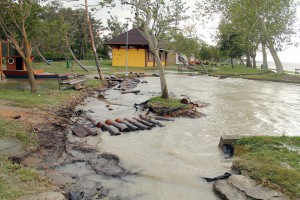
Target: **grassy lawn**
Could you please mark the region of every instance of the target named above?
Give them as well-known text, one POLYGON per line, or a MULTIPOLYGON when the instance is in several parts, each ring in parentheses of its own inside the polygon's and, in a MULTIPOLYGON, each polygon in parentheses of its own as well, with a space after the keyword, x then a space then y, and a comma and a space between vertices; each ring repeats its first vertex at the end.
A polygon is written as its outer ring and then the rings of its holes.
POLYGON ((225 65, 223 66, 218 66, 217 69, 213 69, 215 70, 211 72, 208 74, 215 75, 239 75, 256 74, 262 74, 267 73, 267 71, 256 68, 258 69, 255 69, 251 68, 240 65, 235 65, 233 69, 230 65, 225 65))
POLYGON ((280 190, 292 199, 298 199, 300 194, 300 137, 289 137, 283 136, 281 137, 254 137, 241 139, 235 142, 235 154, 237 158, 234 162, 234 167, 235 167, 243 171, 255 179, 272 188, 278 189, 280 190))
POLYGON ((249 79, 257 80, 274 81, 280 81, 287 82, 300 83, 300 77, 299 75, 283 74, 279 75, 275 73, 271 72, 267 73, 259 75, 248 75, 244 76, 244 78, 249 79))
POLYGON ((249 68, 241 65, 237 65, 233 68, 230 67, 232 66, 218 66, 218 68, 213 71, 208 72, 211 75, 224 75, 233 76, 233 77, 237 76, 241 78, 256 80, 273 81, 300 83, 300 75, 295 75, 287 74, 285 73, 280 75, 272 71, 269 71, 258 69, 249 68))
MULTIPOLYGON (((58 61, 52 62, 52 65, 47 65, 47 64, 43 62, 33 63, 33 68, 36 69, 42 69, 46 71, 46 72, 57 73, 67 73, 88 74, 97 74, 97 71, 96 66, 94 61, 88 60, 81 60, 83 61, 79 61, 90 71, 86 72, 78 66, 76 62, 73 62, 73 67, 68 69, 66 66, 66 61, 58 61)), ((112 67, 112 61, 110 60, 101 60, 100 62, 104 75, 111 75, 116 73, 121 74, 125 74, 126 68, 125 66, 117 67, 112 67)), ((149 68, 141 67, 128 67, 128 72, 148 73, 152 73, 157 72, 157 67, 147 67, 149 68)))
MULTIPOLYGON (((30 93, 30 86, 27 79, 12 79, 7 81, 0 84, 0 90, 1 94, 0 96, 0 100, 4 100, 10 102, 10 104, 21 107, 32 108, 38 108, 53 107, 58 105, 62 103, 67 99, 69 99, 80 93, 80 92, 73 90, 68 90, 58 91, 58 84, 57 80, 50 79, 40 80, 36 79, 38 91, 35 95, 30 93)), ((93 87, 101 84, 100 80, 93 79, 89 79, 85 82, 87 87, 93 87)))

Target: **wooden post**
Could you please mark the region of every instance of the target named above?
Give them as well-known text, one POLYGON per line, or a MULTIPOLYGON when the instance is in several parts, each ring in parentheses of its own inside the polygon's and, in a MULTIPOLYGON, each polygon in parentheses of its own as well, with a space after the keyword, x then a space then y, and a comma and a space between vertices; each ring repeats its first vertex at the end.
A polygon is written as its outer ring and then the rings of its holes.
POLYGON ((3 64, 2 59, 2 44, 0 41, 0 76, 1 82, 4 78, 3 73, 2 62, 3 64))

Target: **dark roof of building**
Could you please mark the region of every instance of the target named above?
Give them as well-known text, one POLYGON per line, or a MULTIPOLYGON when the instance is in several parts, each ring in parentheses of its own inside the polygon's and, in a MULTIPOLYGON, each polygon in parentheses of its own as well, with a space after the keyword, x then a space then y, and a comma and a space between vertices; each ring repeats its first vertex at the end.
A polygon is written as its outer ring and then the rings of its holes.
MULTIPOLYGON (((142 33, 142 31, 137 28, 135 28, 128 31, 128 44, 131 45, 148 45, 148 42, 142 33)), ((127 39, 127 32, 125 32, 113 38, 105 43, 105 44, 110 45, 126 45, 127 39)))

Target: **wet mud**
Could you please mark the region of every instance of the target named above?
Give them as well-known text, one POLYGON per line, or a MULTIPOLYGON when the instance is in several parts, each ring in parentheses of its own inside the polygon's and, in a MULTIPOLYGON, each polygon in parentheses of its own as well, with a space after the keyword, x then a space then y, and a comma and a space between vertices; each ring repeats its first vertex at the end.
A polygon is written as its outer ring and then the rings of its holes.
POLYGON ((21 153, 10 157, 12 162, 36 168, 40 174, 49 178, 53 181, 53 184, 59 187, 61 192, 68 199, 102 199, 108 196, 109 190, 104 188, 101 183, 101 179, 116 179, 121 180, 126 176, 133 176, 137 173, 130 172, 121 166, 119 158, 115 155, 101 152, 97 150, 100 140, 101 129, 96 128, 93 124, 86 119, 84 114, 79 114, 74 107, 86 98, 92 96, 98 96, 105 88, 98 90, 90 90, 83 92, 80 98, 71 100, 64 106, 59 108, 49 115, 48 119, 41 124, 39 124, 37 136, 38 146, 32 147, 21 153), (87 127, 92 131, 96 133, 95 136, 89 136, 82 138, 77 137, 72 132, 72 128, 82 124, 87 127))

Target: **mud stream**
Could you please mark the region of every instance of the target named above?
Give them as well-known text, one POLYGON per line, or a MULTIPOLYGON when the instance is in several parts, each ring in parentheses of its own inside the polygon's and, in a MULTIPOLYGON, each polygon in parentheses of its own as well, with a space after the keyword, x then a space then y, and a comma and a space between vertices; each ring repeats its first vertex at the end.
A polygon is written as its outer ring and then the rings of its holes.
MULTIPOLYGON (((149 199, 162 200, 173 199, 180 200, 187 199, 191 200, 202 199, 210 200, 219 198, 212 192, 212 185, 204 181, 201 177, 214 177, 231 170, 231 159, 225 159, 217 146, 220 136, 224 134, 231 135, 294 135, 300 135, 300 89, 299 85, 245 80, 239 79, 221 79, 205 76, 189 76, 167 75, 169 92, 173 92, 178 99, 183 95, 187 95, 193 100, 200 100, 211 104, 207 107, 198 109, 208 116, 197 119, 188 119, 180 118, 172 122, 163 122, 166 126, 162 128, 155 128, 149 131, 132 132, 113 137, 105 132, 101 134, 98 149, 102 152, 110 153, 118 156, 122 167, 138 174, 133 176, 125 176, 121 178, 106 178, 93 176, 94 181, 100 181, 104 188, 109 188, 109 197, 116 197, 122 199, 149 199)), ((120 117, 130 117, 141 113, 133 108, 133 103, 140 103, 159 93, 160 89, 159 78, 152 77, 141 79, 149 82, 136 86, 142 92, 138 95, 132 94, 122 94, 118 91, 111 89, 105 92, 106 101, 95 98, 88 98, 84 104, 77 107, 84 110, 96 120, 114 119, 120 117), (111 111, 106 107, 110 102, 111 111)), ((80 168, 83 164, 79 162, 75 165, 80 168)), ((79 173, 89 174, 89 171, 82 171, 79 173)))

